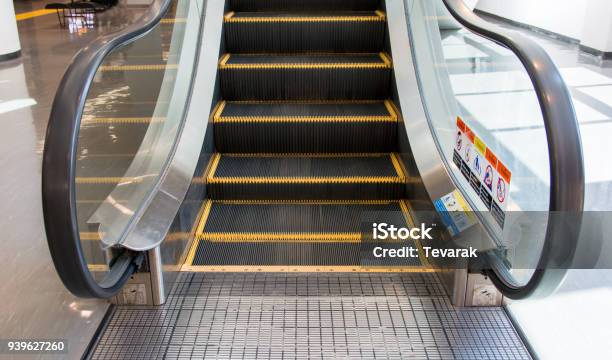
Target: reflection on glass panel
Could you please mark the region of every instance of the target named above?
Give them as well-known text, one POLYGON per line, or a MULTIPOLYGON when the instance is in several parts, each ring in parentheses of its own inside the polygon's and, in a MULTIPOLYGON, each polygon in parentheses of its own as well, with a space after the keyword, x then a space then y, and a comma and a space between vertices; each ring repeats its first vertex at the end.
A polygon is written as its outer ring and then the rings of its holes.
POLYGON ((442 0, 416 0, 405 2, 422 96, 439 149, 455 182, 474 210, 478 211, 482 221, 498 243, 498 254, 517 284, 524 284, 531 276, 532 270, 513 269, 513 264, 535 263, 525 261, 524 257, 539 257, 543 243, 547 220, 529 221, 527 212, 549 210, 550 172, 546 133, 538 99, 529 76, 519 60, 512 52, 495 43, 459 27, 441 26, 436 15, 436 4, 442 0))
POLYGON ((112 247, 120 243, 127 229, 146 201, 168 161, 181 127, 195 64, 200 25, 202 1, 176 0, 163 20, 147 34, 126 45, 117 48, 108 55, 98 69, 89 91, 83 113, 79 135, 76 177, 76 199, 78 224, 84 253, 94 276, 99 280, 103 278, 116 255, 112 247))

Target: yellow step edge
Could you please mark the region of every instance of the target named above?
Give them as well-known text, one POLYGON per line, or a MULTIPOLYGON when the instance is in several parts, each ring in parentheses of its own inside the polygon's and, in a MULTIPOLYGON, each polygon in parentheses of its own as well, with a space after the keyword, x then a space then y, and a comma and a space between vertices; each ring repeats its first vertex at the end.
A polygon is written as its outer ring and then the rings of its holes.
POLYGON ((310 123, 333 122, 348 123, 355 122, 353 123, 374 122, 396 122, 395 118, 391 116, 280 116, 276 117, 258 116, 248 116, 250 117, 236 116, 232 117, 222 116, 214 121, 218 123, 271 123, 275 122, 284 123, 310 123))
MULTIPOLYGON (((305 204, 310 203, 319 203, 315 200, 293 201, 282 200, 278 201, 244 200, 236 200, 218 201, 208 200, 203 206, 202 214, 197 225, 195 237, 181 271, 212 272, 374 272, 417 272, 422 273, 439 272, 439 269, 432 268, 424 254, 422 246, 418 240, 416 244, 423 266, 393 267, 330 266, 302 266, 266 265, 192 265, 200 241, 221 242, 285 242, 289 240, 301 242, 357 243, 361 241, 362 233, 204 233, 204 229, 209 216, 213 203, 262 204, 291 203, 305 204)), ((357 200, 339 200, 325 202, 329 203, 399 203, 408 227, 415 227, 411 213, 412 209, 408 200, 367 200, 363 201, 357 200)))
POLYGON ((178 64, 154 64, 152 65, 104 65, 99 67, 98 71, 104 72, 117 71, 154 71, 169 70, 173 70, 178 69, 178 64))
POLYGON ((200 215, 197 219, 197 225, 194 232, 193 237, 193 241, 191 242, 191 246, 185 260, 184 264, 192 265, 199 245, 199 241, 196 236, 204 231, 204 227, 208 219, 212 206, 212 200, 207 200, 200 211, 200 215))
POLYGON ((196 238, 201 241, 232 243, 236 243, 247 242, 251 243, 288 242, 326 243, 361 243, 361 233, 245 233, 240 232, 230 233, 224 233, 206 232, 197 234, 196 238))
POLYGON ((371 184, 384 183, 388 184, 395 183, 403 183, 404 179, 400 177, 213 177, 208 180, 208 184, 371 184))
POLYGON ((226 53, 220 58, 219 62, 219 66, 220 68, 227 65, 227 63, 229 60, 231 56, 231 54, 230 53, 226 53))
POLYGON ((219 164, 221 158, 221 154, 219 153, 215 153, 212 158, 211 160, 210 167, 209 167, 206 179, 206 180, 209 184, 213 179, 219 164))
MULTIPOLYGON (((213 112, 213 120, 216 124, 220 122, 237 123, 262 122, 397 122, 398 118, 397 112, 394 106, 390 100, 385 100, 381 102, 363 102, 364 104, 369 103, 383 103, 388 112, 388 115, 357 115, 349 116, 345 115, 339 116, 223 116, 223 112, 228 102, 224 101, 220 101, 213 112)), ((343 102, 321 102, 321 104, 331 103, 332 104, 343 104, 343 102)), ((344 104, 358 104, 361 102, 353 102, 349 101, 344 104)), ((283 102, 272 102, 269 104, 282 104, 283 102)), ((297 102, 303 104, 309 102, 297 102)), ((311 104, 317 104, 315 101, 311 104)), ((258 104, 256 101, 252 103, 258 104)), ((286 104, 290 102, 284 102, 286 104)))
MULTIPOLYGON (((400 207, 408 226, 411 228, 416 227, 416 224, 413 217, 412 212, 413 211, 412 206, 408 200, 400 200, 400 207)), ((415 238, 415 244, 422 264, 426 267, 432 267, 428 260, 423 249, 421 241, 415 238)))
POLYGON ((208 176, 209 174, 213 174, 216 170, 219 161, 220 155, 219 153, 213 153, 210 158, 206 167, 205 167, 203 172, 201 176, 194 176, 192 179, 192 184, 206 184, 208 180, 208 176))
MULTIPOLYGON (((207 232, 197 234, 195 238, 199 241, 205 241, 215 243, 285 243, 289 242, 294 243, 349 243, 356 244, 362 242, 362 233, 244 233, 240 232, 228 233, 223 233, 207 232)), ((385 243, 400 244, 402 241, 388 241, 385 243)))
POLYGON ((401 182, 405 182, 406 178, 406 176, 402 166, 401 166, 400 162, 396 153, 391 153, 390 156, 391 161, 395 171, 396 171, 397 176, 401 179, 401 182))
POLYGON ((212 200, 214 203, 230 205, 380 205, 399 204, 400 200, 212 200))
POLYGON ((257 63, 227 64, 232 54, 226 54, 219 60, 219 69, 222 70, 233 69, 237 70, 252 69, 345 69, 349 68, 370 69, 392 69, 392 62, 389 56, 382 52, 378 54, 382 62, 365 62, 330 63, 257 63))
POLYGON ((343 99, 337 100, 334 99, 330 100, 226 100, 221 101, 230 104, 265 104, 269 105, 290 104, 311 104, 315 105, 320 104, 369 104, 383 103, 385 100, 373 100, 369 99, 361 100, 347 99, 343 99))
POLYGON ((240 205, 251 205, 255 204, 260 205, 276 205, 280 204, 307 205, 317 204, 322 205, 338 205, 342 204, 347 205, 359 204, 374 205, 387 205, 393 203, 399 203, 399 200, 329 200, 325 201, 311 200, 276 200, 272 201, 266 200, 214 200, 208 199, 203 205, 201 212, 202 215, 197 219, 198 223, 195 229, 195 239, 192 243, 185 264, 192 264, 198 245, 199 245, 198 236, 204 234, 204 230, 212 208, 213 203, 221 204, 240 205))
POLYGON ((188 272, 236 272, 287 273, 379 273, 430 273, 439 272, 439 270, 425 267, 400 267, 394 268, 372 267, 350 266, 314 266, 310 265, 304 266, 278 265, 188 265, 186 264, 182 266, 181 271, 188 272))
POLYGON ((367 157, 371 158, 376 157, 383 157, 390 156, 390 153, 222 153, 222 157, 236 157, 240 158, 259 157, 276 157, 280 158, 289 157, 310 157, 314 158, 341 157, 367 157))
POLYGON ((380 10, 376 10, 375 13, 377 15, 382 18, 384 19, 382 20, 386 20, 386 13, 384 11, 380 10))
MULTIPOLYGON (((241 205, 386 205, 395 203, 399 205, 403 213, 406 208, 403 200, 329 200, 325 201, 311 200, 214 200, 209 199, 204 206, 204 210, 195 233, 197 238, 203 240, 209 240, 209 234, 217 239, 229 239, 233 238, 248 239, 255 241, 259 239, 290 239, 294 240, 303 239, 334 239, 337 241, 345 240, 353 242, 358 242, 361 238, 361 233, 357 232, 345 233, 252 233, 211 233, 205 232, 205 227, 213 205, 216 204, 241 205)), ((408 218, 404 212, 406 223, 409 227, 414 227, 414 224, 409 216, 408 218)))
MULTIPOLYGON (((307 157, 312 154, 228 154, 214 153, 206 178, 208 184, 235 184, 239 183, 252 184, 362 184, 385 183, 405 183, 407 179, 396 153, 378 154, 366 154, 367 157, 377 157, 388 156, 396 172, 396 176, 385 176, 381 177, 369 176, 339 177, 216 177, 216 171, 220 161, 223 156, 234 157, 254 157, 258 156, 271 157, 307 157)), ((360 157, 359 154, 341 153, 343 154, 316 154, 315 157, 360 157)))
POLYGON ((399 116, 398 115, 398 111, 393 102, 389 100, 386 100, 385 99, 384 104, 387 109, 387 110, 393 119, 394 121, 398 121, 399 116))
POLYGON ((219 102, 218 102, 213 110, 212 114, 211 118, 212 117, 213 122, 218 122, 226 106, 227 102, 225 101, 221 101, 219 102))
POLYGON ((312 22, 383 22, 387 19, 385 15, 382 11, 378 10, 371 15, 358 15, 326 16, 305 16, 301 17, 297 16, 284 16, 274 17, 268 16, 246 17, 236 17, 234 12, 227 13, 224 17, 224 23, 289 23, 294 22, 298 23, 303 22, 307 23, 312 22))

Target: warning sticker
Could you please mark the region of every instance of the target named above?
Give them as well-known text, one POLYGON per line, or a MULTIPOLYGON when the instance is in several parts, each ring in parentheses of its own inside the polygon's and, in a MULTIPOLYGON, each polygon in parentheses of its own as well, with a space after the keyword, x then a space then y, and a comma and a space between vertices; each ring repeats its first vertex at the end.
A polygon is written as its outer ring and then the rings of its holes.
POLYGON ((497 222, 502 229, 505 221, 505 213, 508 201, 508 197, 511 178, 511 172, 474 132, 467 126, 460 117, 457 117, 457 132, 453 157, 453 161, 468 182, 497 222))
POLYGON ((434 205, 436 209, 441 215, 443 220, 452 236, 456 235, 473 225, 476 221, 469 206, 459 191, 456 190, 434 201, 434 205))

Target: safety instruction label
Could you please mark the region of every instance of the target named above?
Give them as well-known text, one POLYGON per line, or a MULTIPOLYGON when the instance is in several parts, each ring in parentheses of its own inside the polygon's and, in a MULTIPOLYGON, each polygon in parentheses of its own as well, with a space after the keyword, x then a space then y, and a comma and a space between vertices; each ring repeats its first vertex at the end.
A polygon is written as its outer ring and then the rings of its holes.
POLYGON ((453 157, 453 161, 460 170, 462 174, 485 205, 501 228, 503 228, 505 220, 505 212, 507 207, 510 184, 512 173, 501 161, 487 146, 465 123, 460 117, 457 117, 457 132, 453 157))
POLYGON ((469 206, 459 191, 456 190, 434 201, 434 205, 437 211, 441 216, 444 223, 453 237, 471 226, 475 223, 475 219, 469 206))

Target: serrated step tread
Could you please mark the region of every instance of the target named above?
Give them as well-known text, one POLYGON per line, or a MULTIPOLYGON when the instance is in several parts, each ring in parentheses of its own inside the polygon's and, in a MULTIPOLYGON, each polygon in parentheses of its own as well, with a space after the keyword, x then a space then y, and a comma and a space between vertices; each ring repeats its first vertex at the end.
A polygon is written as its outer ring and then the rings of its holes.
POLYGON ((383 219, 388 223, 393 223, 404 226, 409 225, 410 217, 407 206, 403 200, 329 201, 223 201, 209 200, 205 205, 202 217, 196 231, 196 237, 200 239, 232 239, 236 241, 253 240, 264 240, 268 238, 287 239, 314 238, 337 239, 360 237, 361 232, 362 215, 366 214, 383 219))
POLYGON ((278 101, 274 102, 256 101, 245 101, 241 102, 223 101, 219 102, 214 113, 214 122, 260 122, 264 121, 271 122, 324 122, 343 121, 350 122, 379 121, 396 122, 398 117, 396 108, 390 100, 382 101, 350 101, 304 102, 278 101))
POLYGON ((221 57, 219 64, 221 69, 225 69, 247 67, 260 67, 279 68, 288 67, 295 68, 306 67, 310 68, 315 67, 370 67, 391 68, 391 63, 390 58, 384 51, 379 53, 347 53, 303 54, 226 54, 221 57))
POLYGON ((229 12, 224 17, 225 23, 240 23, 263 22, 329 22, 352 21, 385 21, 386 17, 382 11, 372 11, 352 12, 348 11, 340 12, 262 12, 229 12))
POLYGON ((405 177, 396 153, 387 154, 216 154, 208 178, 208 183, 377 183, 401 183, 405 181, 405 177))

